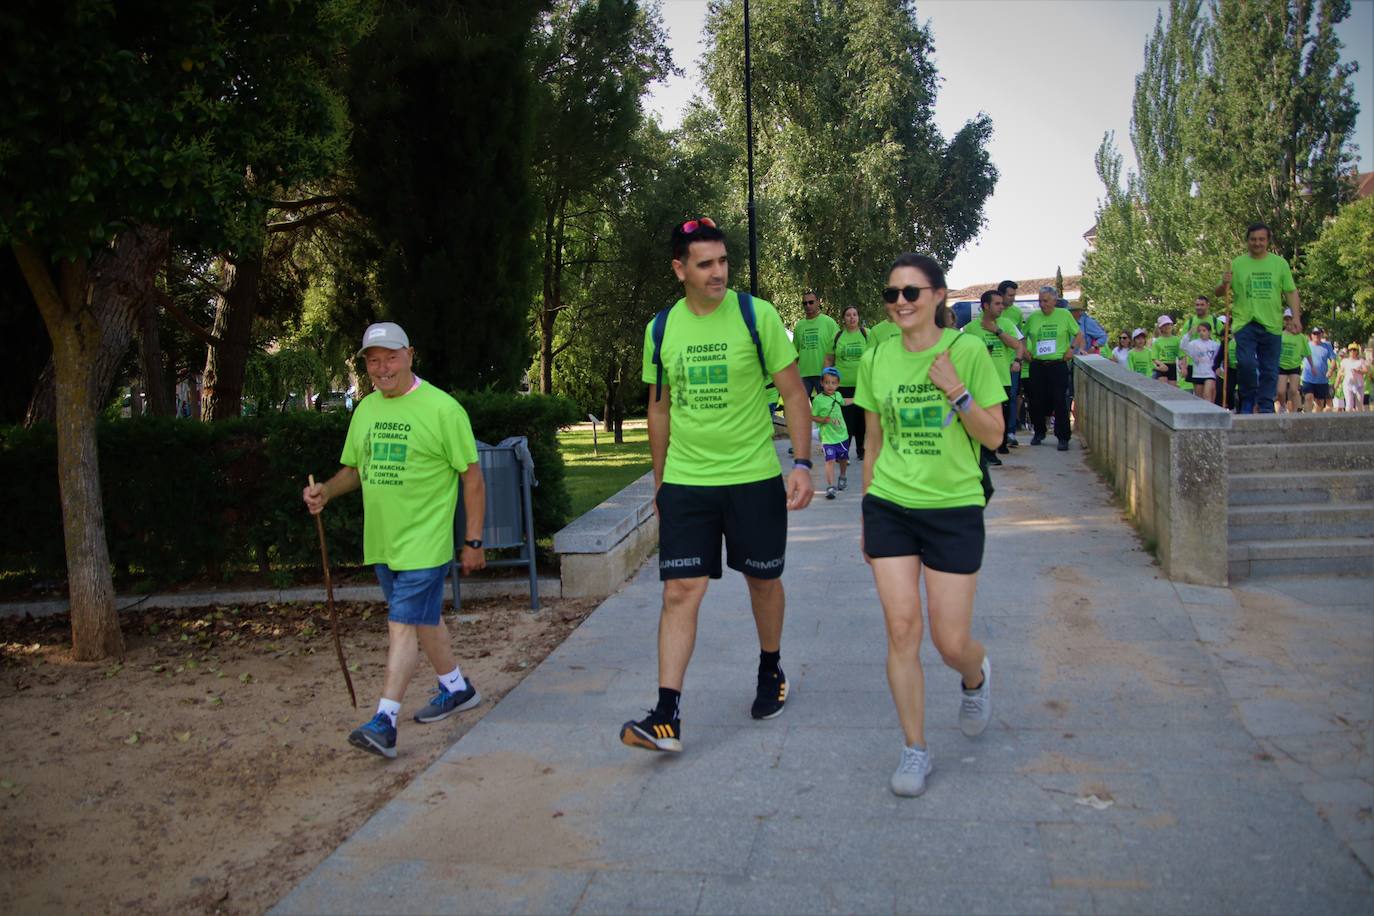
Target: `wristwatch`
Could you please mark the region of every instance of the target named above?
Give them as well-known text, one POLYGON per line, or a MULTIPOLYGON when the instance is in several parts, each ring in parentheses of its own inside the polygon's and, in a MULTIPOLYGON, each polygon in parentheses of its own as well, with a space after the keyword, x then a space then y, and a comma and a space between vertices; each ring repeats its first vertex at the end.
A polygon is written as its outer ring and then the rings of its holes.
POLYGON ((480 539, 463 540, 464 545, 470 548, 477 549, 481 549, 483 546, 483 541, 480 539))
POLYGON ((966 391, 956 399, 951 402, 951 406, 953 410, 960 413, 965 412, 973 406, 974 401, 970 392, 966 391))

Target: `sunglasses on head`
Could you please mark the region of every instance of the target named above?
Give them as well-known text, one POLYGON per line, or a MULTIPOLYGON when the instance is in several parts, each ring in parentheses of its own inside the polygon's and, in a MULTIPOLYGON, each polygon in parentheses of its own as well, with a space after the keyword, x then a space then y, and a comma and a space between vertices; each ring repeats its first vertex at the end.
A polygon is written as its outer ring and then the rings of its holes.
POLYGON ((888 287, 883 290, 882 295, 883 300, 889 304, 895 304, 898 300, 899 295, 909 302, 915 302, 923 291, 935 289, 932 287, 924 287, 908 285, 900 288, 894 287, 888 287))
POLYGON ((680 230, 684 235, 690 235, 694 233, 704 226, 710 228, 716 228, 716 225, 712 219, 703 216, 702 218, 690 220, 685 222, 681 225, 680 230))

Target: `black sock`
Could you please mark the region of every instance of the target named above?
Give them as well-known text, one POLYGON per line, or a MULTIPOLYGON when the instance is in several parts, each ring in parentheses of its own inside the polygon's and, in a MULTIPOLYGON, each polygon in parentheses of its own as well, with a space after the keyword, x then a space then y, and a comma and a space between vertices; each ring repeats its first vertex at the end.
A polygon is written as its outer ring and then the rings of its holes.
POLYGON ((670 688, 660 687, 658 691, 659 696, 658 703, 655 713, 662 718, 673 720, 680 719, 680 691, 674 690, 670 688))
POLYGON ((760 656, 759 669, 760 673, 774 673, 780 671, 780 650, 772 652, 761 651, 760 656))

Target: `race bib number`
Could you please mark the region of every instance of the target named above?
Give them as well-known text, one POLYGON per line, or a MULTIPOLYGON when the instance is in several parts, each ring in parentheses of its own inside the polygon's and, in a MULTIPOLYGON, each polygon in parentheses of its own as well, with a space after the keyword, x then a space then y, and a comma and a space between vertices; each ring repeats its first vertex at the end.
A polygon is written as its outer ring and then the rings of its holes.
POLYGON ((1041 357, 1053 356, 1057 348, 1057 340, 1053 338, 1048 339, 1044 339, 1036 341, 1036 356, 1041 357))

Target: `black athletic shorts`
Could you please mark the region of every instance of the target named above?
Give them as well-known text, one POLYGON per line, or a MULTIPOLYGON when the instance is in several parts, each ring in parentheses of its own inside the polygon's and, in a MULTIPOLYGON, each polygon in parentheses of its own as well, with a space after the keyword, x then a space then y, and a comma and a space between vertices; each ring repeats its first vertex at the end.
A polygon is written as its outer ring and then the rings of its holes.
POLYGON ((1170 381, 1177 381, 1177 369, 1176 365, 1170 364, 1165 373, 1157 369, 1153 370, 1153 378, 1158 379, 1162 379, 1166 378, 1170 381))
POLYGON ((1331 400, 1331 388, 1329 383, 1302 382, 1300 390, 1303 395, 1311 394, 1317 400, 1331 400))
POLYGON ((864 550, 871 559, 918 555, 926 566, 941 573, 972 574, 979 571, 984 550, 985 534, 982 506, 939 509, 911 509, 870 494, 863 497, 862 505, 864 550))
POLYGON ((660 542, 659 563, 661 580, 707 576, 721 579, 721 539, 725 542, 727 566, 757 579, 778 579, 783 573, 787 528, 786 488, 780 475, 757 482, 717 486, 698 486, 664 483, 656 494, 660 518, 660 542))
POLYGON ((1301 371, 1301 367, 1295 367, 1291 369, 1279 368, 1279 375, 1286 376, 1299 375, 1301 371))

